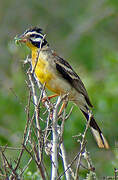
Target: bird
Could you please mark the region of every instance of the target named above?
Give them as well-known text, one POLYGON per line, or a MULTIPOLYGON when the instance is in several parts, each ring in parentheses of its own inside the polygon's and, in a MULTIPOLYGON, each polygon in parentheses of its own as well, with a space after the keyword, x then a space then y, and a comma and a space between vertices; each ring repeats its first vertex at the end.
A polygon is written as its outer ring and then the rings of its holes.
MULTIPOLYGON (((23 43, 30 48, 31 52, 31 64, 33 69, 34 67, 34 71, 35 75, 41 83, 41 84, 45 84, 46 89, 47 88, 55 94, 49 97, 50 100, 52 97, 61 96, 68 94, 68 100, 73 102, 76 106, 77 105, 85 117, 88 122, 90 113, 89 115, 90 110, 93 106, 91 102, 86 89, 81 79, 68 62, 61 57, 53 50, 51 48, 48 42, 47 43, 46 35, 41 28, 37 27, 31 27, 23 32, 22 34, 15 37, 15 41, 18 43, 23 43)), ((109 145, 107 141, 97 123, 95 120, 94 116, 92 114, 89 125, 93 135, 97 143, 99 148, 102 148, 109 149, 109 145)), ((61 108, 61 112, 65 106, 66 103, 63 103, 63 107, 61 108)))

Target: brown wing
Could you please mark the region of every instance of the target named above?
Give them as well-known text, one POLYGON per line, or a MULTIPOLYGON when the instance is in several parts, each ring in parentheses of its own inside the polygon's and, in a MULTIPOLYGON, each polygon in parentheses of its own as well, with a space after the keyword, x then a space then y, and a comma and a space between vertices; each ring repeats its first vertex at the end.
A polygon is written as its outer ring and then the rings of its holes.
POLYGON ((56 68, 58 72, 62 75, 62 77, 70 83, 79 93, 83 94, 87 103, 90 107, 93 107, 91 103, 87 92, 83 83, 80 78, 72 68, 69 64, 68 62, 56 55, 55 56, 56 58, 54 60, 56 64, 56 68))

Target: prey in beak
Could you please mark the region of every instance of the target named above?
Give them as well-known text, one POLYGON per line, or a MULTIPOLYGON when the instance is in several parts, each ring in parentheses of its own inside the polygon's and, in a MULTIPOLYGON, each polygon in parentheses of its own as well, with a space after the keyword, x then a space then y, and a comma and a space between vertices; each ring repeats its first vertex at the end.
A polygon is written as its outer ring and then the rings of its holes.
POLYGON ((25 43, 29 40, 25 37, 27 36, 21 35, 20 36, 16 36, 14 39, 16 44, 23 43, 25 43))

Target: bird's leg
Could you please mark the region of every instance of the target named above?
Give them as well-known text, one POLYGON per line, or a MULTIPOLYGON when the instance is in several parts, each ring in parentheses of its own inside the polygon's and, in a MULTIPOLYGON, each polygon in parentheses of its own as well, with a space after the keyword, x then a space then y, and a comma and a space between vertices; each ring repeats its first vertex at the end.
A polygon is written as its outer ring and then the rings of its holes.
POLYGON ((68 102, 64 101, 58 113, 58 116, 60 116, 64 108, 66 107, 67 103, 68 102))
MULTIPOLYGON (((58 113, 58 117, 59 116, 61 115, 63 110, 66 106, 67 105, 67 101, 64 101, 58 113)), ((45 103, 46 100, 49 100, 59 95, 57 94, 52 95, 47 97, 42 98, 42 103, 45 103)), ((52 118, 52 113, 50 116, 51 120, 52 118)))
POLYGON ((42 98, 42 103, 45 103, 46 100, 50 100, 50 99, 55 97, 59 95, 57 94, 52 95, 47 97, 42 98))
MULTIPOLYGON (((66 107, 67 103, 68 102, 64 101, 58 113, 58 118, 62 113, 63 109, 66 107)), ((50 119, 52 119, 53 115, 52 111, 50 114, 50 119)))

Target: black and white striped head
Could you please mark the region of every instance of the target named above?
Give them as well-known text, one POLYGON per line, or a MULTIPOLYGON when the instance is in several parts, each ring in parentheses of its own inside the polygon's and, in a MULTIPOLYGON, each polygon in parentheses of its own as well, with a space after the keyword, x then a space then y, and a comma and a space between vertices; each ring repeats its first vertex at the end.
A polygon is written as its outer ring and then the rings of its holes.
POLYGON ((42 29, 35 27, 33 28, 31 28, 27 30, 20 36, 16 38, 16 41, 27 43, 25 44, 30 48, 36 47, 37 48, 44 47, 42 46, 48 45, 47 40, 46 42, 45 36, 42 32, 42 29))

